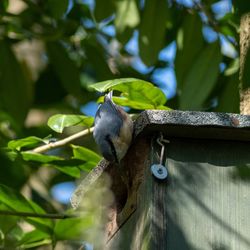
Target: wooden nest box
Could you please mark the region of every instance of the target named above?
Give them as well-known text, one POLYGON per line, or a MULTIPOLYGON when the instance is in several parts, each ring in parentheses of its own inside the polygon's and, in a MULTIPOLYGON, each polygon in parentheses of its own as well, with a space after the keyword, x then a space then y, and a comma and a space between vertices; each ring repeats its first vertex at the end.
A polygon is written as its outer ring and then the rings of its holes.
POLYGON ((115 202, 109 209, 109 218, 106 225, 107 243, 104 249, 131 250, 151 249, 156 250, 184 250, 189 249, 246 250, 250 249, 250 116, 224 113, 216 113, 150 110, 141 113, 135 122, 135 138, 126 156, 119 167, 102 160, 92 173, 96 181, 105 172, 111 176, 112 182, 111 188, 114 194, 115 202), (162 146, 156 141, 162 135, 165 140, 170 140, 165 145, 163 164, 167 168, 168 174, 166 179, 160 180, 152 174, 151 168, 152 164, 159 164, 162 146))

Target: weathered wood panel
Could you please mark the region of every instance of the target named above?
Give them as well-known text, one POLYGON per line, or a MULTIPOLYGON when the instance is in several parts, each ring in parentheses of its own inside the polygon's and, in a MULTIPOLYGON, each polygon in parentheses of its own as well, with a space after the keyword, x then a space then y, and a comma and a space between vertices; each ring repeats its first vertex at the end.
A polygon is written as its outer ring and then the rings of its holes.
POLYGON ((167 203, 168 231, 166 239, 168 243, 167 249, 216 249, 239 250, 250 249, 250 147, 249 143, 215 141, 205 140, 179 140, 173 141, 169 149, 169 157, 167 161, 170 176, 167 191, 167 203))
POLYGON ((164 249, 174 250, 197 249, 211 249, 244 250, 250 249, 250 143, 242 142, 201 139, 182 139, 170 138, 170 143, 167 147, 167 155, 166 164, 168 165, 169 175, 167 182, 157 182, 150 172, 150 166, 156 157, 156 153, 160 149, 154 146, 151 155, 145 167, 145 177, 139 189, 136 211, 108 244, 108 249, 164 249))

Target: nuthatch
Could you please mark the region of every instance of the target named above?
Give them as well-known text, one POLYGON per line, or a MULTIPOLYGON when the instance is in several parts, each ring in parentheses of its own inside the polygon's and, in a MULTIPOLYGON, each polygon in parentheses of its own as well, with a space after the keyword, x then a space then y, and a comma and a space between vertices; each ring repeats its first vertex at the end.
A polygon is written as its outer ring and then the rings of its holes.
POLYGON ((94 130, 93 134, 96 142, 99 147, 102 154, 107 161, 119 163, 120 161, 125 155, 131 143, 133 131, 133 123, 130 117, 122 108, 115 104, 112 100, 112 92, 104 96, 104 103, 100 105, 97 111, 95 118, 94 130))

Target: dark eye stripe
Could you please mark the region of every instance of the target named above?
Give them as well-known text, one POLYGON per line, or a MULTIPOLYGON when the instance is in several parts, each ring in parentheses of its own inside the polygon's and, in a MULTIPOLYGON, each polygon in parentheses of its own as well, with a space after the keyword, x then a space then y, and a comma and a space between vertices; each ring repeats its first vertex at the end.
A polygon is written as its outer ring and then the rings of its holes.
POLYGON ((110 140, 110 135, 108 135, 107 134, 106 139, 111 148, 112 153, 115 158, 115 160, 118 164, 119 161, 118 160, 116 151, 113 143, 111 139, 110 140))

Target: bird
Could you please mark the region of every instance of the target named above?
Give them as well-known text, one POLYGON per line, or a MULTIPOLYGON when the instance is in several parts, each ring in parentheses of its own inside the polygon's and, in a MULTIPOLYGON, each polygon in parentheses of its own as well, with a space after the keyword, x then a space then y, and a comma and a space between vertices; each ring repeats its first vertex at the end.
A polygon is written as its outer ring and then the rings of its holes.
POLYGON ((119 164, 125 155, 131 143, 133 135, 133 122, 129 115, 119 106, 114 103, 112 99, 113 93, 112 91, 104 96, 104 102, 101 104, 99 106, 95 116, 93 136, 95 141, 99 148, 104 158, 110 162, 119 164))

